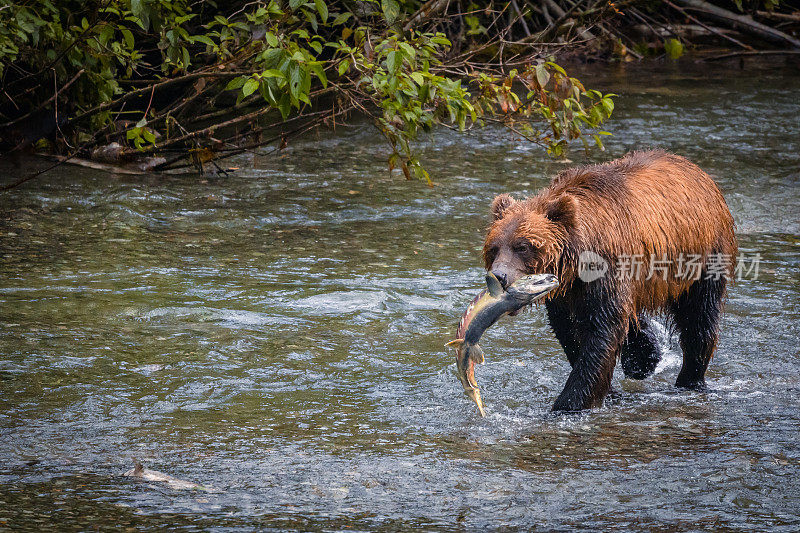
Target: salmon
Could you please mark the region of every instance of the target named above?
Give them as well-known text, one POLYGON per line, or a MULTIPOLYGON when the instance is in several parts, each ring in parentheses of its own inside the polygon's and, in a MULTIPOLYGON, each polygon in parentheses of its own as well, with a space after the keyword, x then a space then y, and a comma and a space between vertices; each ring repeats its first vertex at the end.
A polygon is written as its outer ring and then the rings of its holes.
POLYGON ((485 416, 484 406, 474 374, 475 363, 484 363, 484 354, 478 343, 483 333, 503 316, 514 313, 542 298, 559 285, 558 280, 553 274, 537 274, 521 277, 505 290, 497 278, 490 271, 486 276, 487 287, 476 296, 467 308, 459 324, 456 334, 456 339, 446 344, 456 349, 457 375, 463 386, 465 394, 475 402, 481 416, 485 416))

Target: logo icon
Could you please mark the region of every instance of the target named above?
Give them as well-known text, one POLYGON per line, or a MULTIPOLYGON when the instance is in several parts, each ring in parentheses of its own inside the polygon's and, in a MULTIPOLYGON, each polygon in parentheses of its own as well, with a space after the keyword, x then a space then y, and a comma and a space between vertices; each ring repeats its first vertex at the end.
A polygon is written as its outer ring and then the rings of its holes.
POLYGON ((602 257, 596 253, 591 251, 584 251, 579 254, 578 275, 581 280, 587 283, 595 281, 605 276, 609 268, 608 262, 602 257))

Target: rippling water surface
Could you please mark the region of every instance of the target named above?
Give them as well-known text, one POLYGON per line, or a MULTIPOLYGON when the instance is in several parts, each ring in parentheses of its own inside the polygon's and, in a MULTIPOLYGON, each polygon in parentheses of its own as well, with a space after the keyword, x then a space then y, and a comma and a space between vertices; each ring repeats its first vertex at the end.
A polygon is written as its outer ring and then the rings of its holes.
MULTIPOLYGON (((581 416, 553 417, 547 414, 570 369, 540 309, 498 323, 482 339, 488 361, 477 370, 489 416, 480 419, 455 379, 453 357, 444 350, 467 303, 482 285, 480 250, 489 202, 496 193, 532 194, 565 165, 545 160, 541 152, 492 129, 461 137, 444 132, 424 148, 424 157, 437 185, 431 188, 386 173, 386 149, 368 125, 342 127, 295 142, 280 158, 248 156, 235 162, 243 169, 224 179, 177 176, 121 177, 65 166, 0 198, 0 529, 163 527, 190 529, 520 529, 797 530, 800 526, 800 109, 798 72, 664 69, 576 73, 592 85, 620 94, 607 153, 591 156, 604 161, 634 148, 659 146, 690 157, 717 179, 735 216, 742 252, 762 256, 758 281, 744 280, 731 289, 706 394, 674 390, 680 358, 677 340, 662 329, 665 356, 654 377, 639 383, 615 376, 616 395, 601 408, 581 416), (123 477, 135 457, 150 468, 211 487, 209 492, 180 491, 123 477)), ((28 170, 3 166, 4 180, 28 170)))

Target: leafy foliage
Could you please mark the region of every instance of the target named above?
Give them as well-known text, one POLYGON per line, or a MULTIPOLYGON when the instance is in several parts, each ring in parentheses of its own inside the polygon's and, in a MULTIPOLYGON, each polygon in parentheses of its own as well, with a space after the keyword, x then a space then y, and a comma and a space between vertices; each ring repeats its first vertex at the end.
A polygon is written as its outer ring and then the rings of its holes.
MULTIPOLYGON (((12 130, 33 114, 50 114, 59 102, 61 117, 55 116, 56 133, 49 132, 55 149, 76 154, 115 140, 127 146, 121 156, 132 158, 138 153, 186 154, 202 150, 207 161, 269 142, 286 142, 287 137, 354 111, 369 115, 391 146, 390 168, 400 167, 407 178, 431 179, 413 152, 414 141, 440 124, 462 131, 491 121, 545 147, 554 156, 564 155, 571 140, 580 139, 587 148, 591 138, 602 149, 599 127, 613 110, 612 96, 586 89, 554 62, 535 58, 506 72, 492 64, 480 65, 457 59, 450 36, 429 23, 403 27, 422 5, 422 1, 374 0, 359 2, 328 0, 301 0, 218 3, 183 0, 105 0, 98 2, 31 0, 7 3, 0 13, 0 68, 5 96, 0 108, 6 128, 0 143, 11 148, 22 146, 12 130), (261 134, 279 128, 282 135, 264 140, 261 134), (305 125, 291 130, 288 123, 305 125)), ((487 33, 481 19, 473 13, 464 18, 466 38, 479 39, 487 33)))

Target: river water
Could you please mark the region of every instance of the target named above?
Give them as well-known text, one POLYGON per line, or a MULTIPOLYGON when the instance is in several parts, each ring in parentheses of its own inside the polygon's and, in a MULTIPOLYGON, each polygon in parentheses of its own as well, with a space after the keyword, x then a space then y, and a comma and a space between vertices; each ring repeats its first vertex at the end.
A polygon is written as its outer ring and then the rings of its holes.
MULTIPOLYGON (((661 328, 665 357, 654 376, 640 383, 615 376, 616 395, 603 407, 582 415, 553 417, 548 412, 570 368, 547 325, 543 308, 500 321, 481 341, 488 358, 476 371, 489 415, 481 420, 454 377, 454 357, 444 349, 466 305, 483 284, 480 252, 490 199, 500 192, 531 195, 565 164, 546 160, 541 151, 492 129, 461 136, 442 131, 421 153, 437 185, 432 188, 387 174, 385 145, 368 125, 356 124, 294 142, 279 158, 246 155, 233 163, 241 168, 227 177, 169 176, 123 177, 65 165, 0 198, 0 530, 120 528, 366 530, 600 529, 796 531, 800 526, 800 155, 800 77, 796 69, 614 68, 601 73, 575 71, 587 84, 620 94, 606 153, 591 154, 594 162, 616 157, 631 149, 660 146, 691 158, 716 178, 734 214, 742 253, 761 256, 758 278, 739 281, 730 292, 706 393, 679 392, 672 387, 681 361, 676 338, 661 328), (183 491, 122 476, 136 458, 148 467, 207 486, 209 491, 183 491)), ((4 182, 42 163, 0 167, 4 182)), ((570 155, 576 165, 586 160, 578 149, 570 155)))

